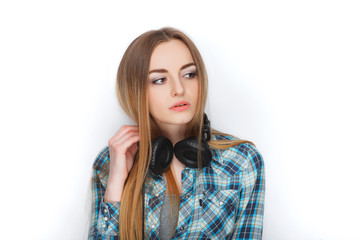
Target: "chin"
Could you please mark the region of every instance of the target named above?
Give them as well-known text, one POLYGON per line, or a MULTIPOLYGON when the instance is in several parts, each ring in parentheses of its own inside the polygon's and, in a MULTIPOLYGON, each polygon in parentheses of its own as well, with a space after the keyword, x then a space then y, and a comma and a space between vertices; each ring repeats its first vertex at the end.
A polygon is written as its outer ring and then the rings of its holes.
POLYGON ((187 113, 185 114, 179 114, 173 117, 172 118, 172 119, 180 124, 186 124, 190 122, 193 118, 194 117, 194 113, 187 113))
POLYGON ((169 124, 180 125, 188 124, 191 120, 191 118, 183 118, 179 119, 174 119, 171 121, 166 122, 169 124))
POLYGON ((163 119, 157 119, 157 122, 161 124, 165 124, 180 125, 188 124, 193 118, 194 116, 194 114, 187 114, 181 115, 183 114, 180 114, 176 115, 167 117, 169 118, 163 119))

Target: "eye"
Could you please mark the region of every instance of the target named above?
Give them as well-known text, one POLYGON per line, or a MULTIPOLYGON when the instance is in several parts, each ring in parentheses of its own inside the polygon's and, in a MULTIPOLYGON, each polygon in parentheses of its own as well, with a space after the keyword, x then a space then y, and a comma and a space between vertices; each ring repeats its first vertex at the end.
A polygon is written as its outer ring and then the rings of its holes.
POLYGON ((164 83, 165 79, 166 78, 159 78, 157 79, 152 81, 153 84, 158 84, 159 85, 164 83))
POLYGON ((196 77, 197 76, 197 72, 195 70, 194 72, 190 72, 185 74, 184 77, 189 78, 187 79, 192 79, 196 77))

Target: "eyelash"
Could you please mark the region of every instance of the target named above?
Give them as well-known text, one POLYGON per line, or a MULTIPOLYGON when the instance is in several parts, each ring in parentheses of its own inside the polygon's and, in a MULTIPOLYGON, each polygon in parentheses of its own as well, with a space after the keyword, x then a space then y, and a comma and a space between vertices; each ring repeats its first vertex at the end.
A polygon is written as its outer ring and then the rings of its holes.
POLYGON ((197 72, 195 70, 194 72, 190 72, 185 74, 184 76, 190 74, 193 76, 188 78, 191 79, 192 79, 196 77, 197 76, 197 72))
MULTIPOLYGON (((151 82, 154 84, 158 84, 159 83, 155 83, 160 80, 164 81, 166 79, 164 78, 159 78, 151 82)), ((161 82, 160 84, 162 84, 161 82)))
MULTIPOLYGON (((167 78, 159 78, 152 81, 153 84, 157 84, 159 85, 163 84, 163 81, 167 78), (162 82, 160 83, 156 83, 161 80, 162 82)), ((195 70, 194 72, 190 72, 183 75, 185 76, 190 74, 191 76, 192 77, 187 77, 188 79, 192 79, 196 77, 197 76, 197 72, 195 70)))

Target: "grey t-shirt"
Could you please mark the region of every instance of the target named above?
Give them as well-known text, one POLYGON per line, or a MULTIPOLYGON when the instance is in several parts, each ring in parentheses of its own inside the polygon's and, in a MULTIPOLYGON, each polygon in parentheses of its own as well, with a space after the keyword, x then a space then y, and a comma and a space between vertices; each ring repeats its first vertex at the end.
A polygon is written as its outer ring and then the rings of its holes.
POLYGON ((161 209, 160 218, 160 226, 159 231, 161 240, 170 240, 172 237, 175 231, 177 225, 178 215, 178 209, 175 202, 173 202, 172 207, 172 213, 171 215, 170 206, 170 200, 171 196, 165 193, 164 197, 164 201, 161 209))

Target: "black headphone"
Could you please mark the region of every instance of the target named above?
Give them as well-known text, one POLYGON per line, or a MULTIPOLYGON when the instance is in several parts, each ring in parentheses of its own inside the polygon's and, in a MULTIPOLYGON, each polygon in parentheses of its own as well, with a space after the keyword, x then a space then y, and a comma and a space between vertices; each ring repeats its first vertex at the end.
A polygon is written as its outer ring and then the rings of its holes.
MULTIPOLYGON (((198 148, 198 137, 190 137, 180 141, 176 143, 174 147, 173 147, 172 143, 167 137, 161 136, 152 141, 152 155, 150 160, 150 164, 149 168, 156 174, 160 174, 168 170, 170 166, 174 153, 178 160, 186 166, 192 168, 197 168, 198 166, 197 156, 198 148)), ((204 119, 200 149, 201 151, 202 167, 205 167, 209 165, 212 159, 212 153, 210 147, 207 142, 211 139, 210 126, 210 122, 208 119, 206 114, 204 112, 204 119)))

